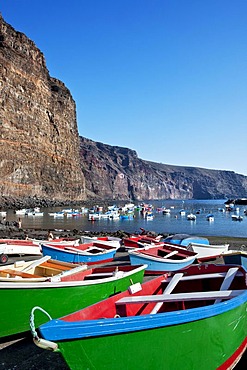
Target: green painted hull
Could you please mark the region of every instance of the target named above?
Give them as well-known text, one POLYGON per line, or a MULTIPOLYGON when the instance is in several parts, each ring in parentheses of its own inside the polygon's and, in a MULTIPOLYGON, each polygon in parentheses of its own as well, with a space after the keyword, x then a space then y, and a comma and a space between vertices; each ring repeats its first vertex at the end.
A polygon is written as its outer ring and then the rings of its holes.
MULTIPOLYGON (((97 284, 84 285, 72 287, 55 287, 43 288, 18 288, 18 282, 15 288, 0 288, 0 337, 4 337, 30 330, 29 321, 31 311, 34 306, 40 306, 50 314, 53 318, 63 316, 97 302, 119 292, 125 291, 133 283, 142 282, 144 273, 144 269, 125 277, 121 278, 114 281, 104 282, 103 281, 97 284)), ((36 327, 47 321, 47 316, 40 312, 35 313, 35 323, 36 327)))
MULTIPOLYGON (((215 370, 227 361, 237 350, 247 337, 247 320, 246 316, 247 308, 247 304, 245 303, 236 308, 213 317, 207 318, 192 322, 165 327, 157 329, 144 330, 128 333, 66 341, 58 342, 59 348, 70 369, 75 370, 105 369, 110 370, 135 370, 139 369, 146 370, 154 369, 157 370, 176 370, 180 369, 185 370, 215 370)), ((223 366, 222 369, 227 369, 227 366, 223 366)))

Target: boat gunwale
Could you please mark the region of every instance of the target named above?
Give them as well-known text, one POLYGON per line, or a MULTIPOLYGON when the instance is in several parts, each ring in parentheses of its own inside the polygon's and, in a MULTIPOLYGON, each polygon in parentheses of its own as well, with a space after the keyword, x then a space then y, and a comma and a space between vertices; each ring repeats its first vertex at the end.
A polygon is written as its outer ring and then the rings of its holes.
MULTIPOLYGON (((49 281, 50 277, 46 277, 46 281, 42 280, 34 279, 25 282, 18 279, 15 282, 11 281, 7 281, 8 278, 6 278, 6 281, 0 281, 0 289, 34 289, 40 288, 38 289, 55 288, 80 287, 92 285, 96 285, 103 284, 109 282, 113 282, 121 279, 130 277, 134 274, 144 271, 148 266, 144 264, 142 265, 138 265, 138 267, 134 269, 135 265, 130 271, 123 271, 125 275, 117 276, 117 275, 99 279, 85 280, 81 280, 59 281, 49 281)), ((63 277, 63 275, 58 275, 54 278, 63 277)))
MULTIPOLYGON (((106 245, 106 247, 109 247, 109 249, 102 250, 102 252, 97 254, 90 253, 90 251, 82 250, 79 249, 78 246, 73 246, 65 245, 62 249, 60 245, 50 245, 42 242, 41 247, 43 251, 43 247, 49 250, 53 250, 58 252, 70 255, 76 255, 88 257, 91 256, 111 255, 116 253, 116 248, 110 247, 106 245), (71 249, 66 249, 69 248, 71 249), (73 247, 73 251, 72 249, 73 247)), ((102 245, 103 247, 103 242, 102 245)))
POLYGON ((129 254, 141 259, 150 260, 157 262, 158 262, 163 265, 166 264, 174 264, 181 265, 184 263, 186 263, 192 261, 192 262, 196 259, 198 254, 197 253, 193 253, 196 255, 188 256, 187 256, 183 259, 176 260, 171 258, 167 258, 158 256, 156 256, 146 253, 142 253, 144 252, 143 248, 139 248, 137 249, 128 251, 129 254))
POLYGON ((214 316, 220 315, 246 304, 247 300, 247 290, 238 296, 219 303, 206 306, 199 307, 155 314, 148 314, 141 316, 135 316, 112 318, 103 318, 91 320, 84 320, 72 322, 66 321, 66 316, 59 319, 52 320, 40 326, 39 329, 42 335, 46 339, 59 341, 64 340, 78 339, 101 336, 120 334, 162 328, 169 326, 179 325, 200 320, 207 319, 214 316))

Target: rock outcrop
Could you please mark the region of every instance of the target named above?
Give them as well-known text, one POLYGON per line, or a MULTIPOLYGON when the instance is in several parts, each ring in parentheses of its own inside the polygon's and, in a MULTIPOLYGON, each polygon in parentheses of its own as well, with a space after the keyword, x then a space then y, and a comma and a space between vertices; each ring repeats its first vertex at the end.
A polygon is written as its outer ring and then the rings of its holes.
POLYGON ((50 76, 42 53, 31 40, 4 21, 0 14, 0 133, 1 152, 0 161, 0 191, 2 204, 10 199, 46 199, 55 201, 66 200, 78 200, 85 199, 85 179, 80 169, 79 144, 79 138, 76 119, 75 103, 69 91, 62 82, 50 76))
POLYGON ((136 152, 127 148, 112 146, 97 142, 81 137, 81 145, 80 149, 82 161, 82 170, 86 179, 86 187, 88 191, 88 196, 97 197, 104 199, 127 199, 140 200, 163 199, 219 199, 227 197, 233 198, 246 196, 247 192, 247 177, 230 171, 213 170, 200 168, 167 165, 143 160, 138 157, 136 152))

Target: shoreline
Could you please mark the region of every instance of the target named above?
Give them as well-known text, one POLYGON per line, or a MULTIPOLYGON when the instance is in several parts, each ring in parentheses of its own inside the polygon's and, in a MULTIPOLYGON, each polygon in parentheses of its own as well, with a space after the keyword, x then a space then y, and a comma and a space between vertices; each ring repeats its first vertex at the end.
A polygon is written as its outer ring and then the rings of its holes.
MULTIPOLYGON (((92 231, 86 232, 75 229, 71 230, 65 229, 52 229, 30 228, 26 228, 18 229, 18 227, 10 225, 11 226, 6 226, 0 225, 0 239, 14 238, 17 239, 25 239, 28 235, 28 238, 39 239, 43 240, 46 238, 49 231, 53 231, 52 232, 55 238, 63 237, 78 238, 85 234, 89 236, 112 236, 122 238, 130 235, 132 233, 126 232, 123 230, 118 230, 113 232, 107 231, 92 231)), ((247 237, 241 237, 219 236, 209 236, 203 236, 208 239, 211 244, 230 244, 229 249, 233 248, 236 249, 243 247, 244 249, 247 248, 247 237)), ((166 233, 160 233, 164 238, 172 234, 166 233)), ((148 232, 159 235, 151 230, 148 232)))

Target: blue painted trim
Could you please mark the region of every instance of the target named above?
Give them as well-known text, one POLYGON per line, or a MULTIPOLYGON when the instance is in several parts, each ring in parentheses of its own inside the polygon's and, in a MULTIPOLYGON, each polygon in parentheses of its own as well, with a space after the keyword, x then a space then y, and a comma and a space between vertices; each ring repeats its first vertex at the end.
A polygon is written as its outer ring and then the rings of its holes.
POLYGON ((136 316, 117 318, 90 320, 74 322, 68 322, 61 320, 52 320, 40 326, 39 331, 45 339, 55 341, 75 339, 85 338, 134 332, 139 331, 160 328, 192 322, 209 318, 214 316, 219 315, 234 309, 246 303, 247 301, 247 291, 239 296, 230 300, 213 305, 202 307, 165 313, 150 315, 136 316))

